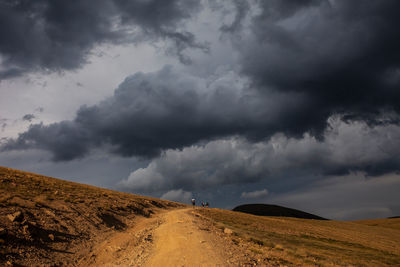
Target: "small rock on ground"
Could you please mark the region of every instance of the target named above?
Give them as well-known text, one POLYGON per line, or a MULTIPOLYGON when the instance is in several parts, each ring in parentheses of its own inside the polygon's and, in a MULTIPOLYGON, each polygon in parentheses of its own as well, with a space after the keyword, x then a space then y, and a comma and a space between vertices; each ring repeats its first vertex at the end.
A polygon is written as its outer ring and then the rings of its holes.
POLYGON ((228 228, 224 228, 224 233, 227 234, 231 234, 234 232, 232 230, 228 228))

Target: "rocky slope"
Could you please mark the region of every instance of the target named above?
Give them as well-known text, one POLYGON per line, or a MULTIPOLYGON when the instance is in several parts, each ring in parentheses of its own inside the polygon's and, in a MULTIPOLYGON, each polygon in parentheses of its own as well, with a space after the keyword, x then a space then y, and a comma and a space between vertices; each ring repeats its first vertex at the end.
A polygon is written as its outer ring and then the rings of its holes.
POLYGON ((134 225, 137 218, 147 218, 166 209, 184 206, 178 203, 145 197, 103 189, 92 186, 70 182, 26 172, 0 167, 0 266, 14 265, 31 266, 41 265, 48 266, 75 265, 90 252, 94 244, 101 242, 113 233, 124 230, 134 225))

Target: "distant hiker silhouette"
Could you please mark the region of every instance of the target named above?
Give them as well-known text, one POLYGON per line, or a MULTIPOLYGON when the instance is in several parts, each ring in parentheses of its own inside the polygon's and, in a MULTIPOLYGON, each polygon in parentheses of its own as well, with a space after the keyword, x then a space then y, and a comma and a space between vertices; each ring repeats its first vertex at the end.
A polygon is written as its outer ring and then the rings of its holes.
POLYGON ((194 208, 195 204, 195 201, 194 197, 191 201, 194 208))
POLYGON ((209 205, 209 204, 206 200, 205 205, 208 209, 209 205))

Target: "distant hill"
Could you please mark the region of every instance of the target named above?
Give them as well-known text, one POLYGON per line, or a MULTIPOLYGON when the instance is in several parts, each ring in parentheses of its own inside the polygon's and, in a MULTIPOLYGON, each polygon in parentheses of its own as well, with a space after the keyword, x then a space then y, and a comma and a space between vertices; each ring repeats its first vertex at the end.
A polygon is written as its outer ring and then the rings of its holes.
POLYGON ((327 219, 319 216, 298 210, 280 206, 276 205, 260 204, 244 204, 246 205, 241 205, 234 208, 233 211, 246 213, 261 216, 274 216, 289 217, 306 219, 327 220, 327 219))

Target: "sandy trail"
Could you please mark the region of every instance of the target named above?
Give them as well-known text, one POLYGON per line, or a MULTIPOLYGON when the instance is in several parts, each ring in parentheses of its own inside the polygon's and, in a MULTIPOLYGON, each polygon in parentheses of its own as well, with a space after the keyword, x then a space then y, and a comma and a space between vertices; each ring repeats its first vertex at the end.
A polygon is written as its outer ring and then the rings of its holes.
POLYGON ((163 214, 163 222, 154 232, 154 246, 150 255, 144 266, 226 266, 226 260, 215 241, 211 237, 209 232, 200 230, 199 225, 195 222, 199 219, 189 214, 191 209, 186 209, 182 210, 174 210, 167 213, 163 214))
POLYGON ((98 266, 112 267, 117 266, 153 266, 157 267, 180 266, 227 266, 228 259, 219 242, 208 228, 202 228, 202 219, 191 214, 192 208, 187 209, 178 209, 160 213, 149 219, 141 218, 135 224, 135 226, 122 232, 105 237, 102 242, 98 243, 95 247, 91 248, 87 256, 78 262, 77 266, 93 267, 98 266))

